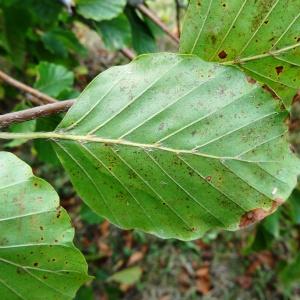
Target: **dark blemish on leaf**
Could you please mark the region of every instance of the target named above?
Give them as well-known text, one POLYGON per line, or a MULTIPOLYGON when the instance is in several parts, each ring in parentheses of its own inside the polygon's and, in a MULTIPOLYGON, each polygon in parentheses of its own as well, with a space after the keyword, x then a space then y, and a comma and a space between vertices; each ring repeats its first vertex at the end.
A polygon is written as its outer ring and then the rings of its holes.
POLYGON ((37 267, 38 265, 37 261, 36 263, 35 261, 34 266, 37 267))
POLYGON ((272 207, 268 210, 267 211, 261 208, 257 208, 245 213, 241 218, 239 226, 241 228, 247 227, 259 221, 263 220, 263 219, 271 214, 276 211, 279 206, 283 204, 284 200, 279 198, 277 199, 275 199, 272 204, 272 207))
POLYGON ((223 50, 218 54, 219 58, 224 59, 227 57, 227 53, 223 50))
POLYGON ((43 279, 46 280, 48 277, 45 275, 43 275, 43 279))
POLYGON ((191 135, 194 136, 196 136, 194 135, 198 132, 195 130, 193 131, 192 131, 191 135))
POLYGON ((300 42, 300 36, 298 39, 297 37, 297 42, 300 42))
POLYGON ((43 226, 40 226, 40 230, 43 230, 44 229, 43 226))
POLYGON ((159 131, 162 131, 165 127, 165 123, 162 122, 159 126, 159 131))
POLYGON ((61 209, 59 208, 57 212, 57 213, 56 217, 59 218, 60 218, 61 214, 61 209))
POLYGON ((282 66, 278 66, 275 68, 276 70, 277 75, 280 75, 281 72, 282 74, 284 67, 282 66))
POLYGON ((212 34, 211 37, 212 44, 216 44, 217 39, 215 35, 212 34))
POLYGON ((263 24, 268 24, 269 20, 267 20, 263 22, 265 23, 263 24))

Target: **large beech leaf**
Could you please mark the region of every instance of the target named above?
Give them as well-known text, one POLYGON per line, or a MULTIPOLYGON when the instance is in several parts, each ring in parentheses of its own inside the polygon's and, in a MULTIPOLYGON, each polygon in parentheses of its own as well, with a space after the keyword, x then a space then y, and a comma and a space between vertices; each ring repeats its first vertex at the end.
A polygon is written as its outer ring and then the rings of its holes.
POLYGON ((87 266, 83 256, 74 246, 72 242, 74 231, 70 224, 70 220, 65 210, 59 206, 59 199, 57 194, 49 184, 41 179, 34 176, 29 166, 12 154, 5 152, 0 152, 0 202, 1 206, 0 217, 0 298, 12 300, 17 299, 31 300, 44 299, 72 299, 80 285, 87 280, 87 266))
POLYGON ((222 1, 204 0, 191 0, 187 14, 181 40, 181 52, 195 54, 208 61, 226 62, 226 64, 238 65, 254 78, 270 86, 283 100, 286 106, 289 107, 296 92, 300 87, 300 0, 226 0, 222 1))
POLYGON ((287 129, 284 123, 287 113, 278 101, 256 84, 248 82, 244 74, 238 69, 205 62, 196 56, 169 54, 153 54, 140 56, 128 65, 113 68, 99 75, 85 90, 54 133, 43 134, 39 137, 52 137, 57 152, 78 192, 88 205, 101 215, 122 228, 136 228, 167 238, 172 237, 187 240, 199 237, 212 228, 235 230, 260 219, 269 214, 290 195, 296 183, 296 177, 300 170, 299 160, 291 153, 286 139, 287 129))
POLYGON ((78 13, 87 18, 95 20, 95 21, 110 20, 116 17, 120 14, 121 14, 126 4, 126 0, 76 0, 76 5, 78 9, 78 13))

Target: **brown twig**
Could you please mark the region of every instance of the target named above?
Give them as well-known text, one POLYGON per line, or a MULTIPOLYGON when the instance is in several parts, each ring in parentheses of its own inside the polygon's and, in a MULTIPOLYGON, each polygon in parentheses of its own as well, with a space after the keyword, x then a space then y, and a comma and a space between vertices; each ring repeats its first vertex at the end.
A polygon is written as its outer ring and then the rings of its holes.
POLYGON ((180 12, 181 8, 179 0, 175 0, 176 12, 176 22, 178 35, 180 38, 181 32, 180 16, 180 12))
POLYGON ((31 99, 33 103, 45 104, 58 102, 57 101, 57 100, 33 88, 13 78, 2 71, 0 69, 0 79, 12 86, 13 86, 25 92, 30 94, 40 100, 40 101, 33 100, 31 99))
POLYGON ((127 48, 124 48, 120 50, 121 53, 130 60, 133 60, 135 57, 135 55, 132 50, 131 50, 127 48))
POLYGON ((0 115, 0 128, 2 127, 6 127, 14 123, 18 123, 43 117, 67 111, 75 102, 75 100, 67 100, 65 101, 57 101, 54 103, 44 105, 24 110, 5 114, 4 115, 0 115))
POLYGON ((150 19, 166 33, 176 44, 177 46, 179 42, 179 38, 172 33, 169 29, 154 13, 148 8, 143 4, 138 4, 137 7, 139 11, 150 19))

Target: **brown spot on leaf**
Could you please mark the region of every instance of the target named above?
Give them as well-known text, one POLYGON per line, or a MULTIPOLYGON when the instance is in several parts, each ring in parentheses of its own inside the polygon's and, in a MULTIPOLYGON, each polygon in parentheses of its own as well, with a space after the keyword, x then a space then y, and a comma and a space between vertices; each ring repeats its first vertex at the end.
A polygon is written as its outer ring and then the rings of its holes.
POLYGON ((259 221, 263 220, 263 219, 271 214, 276 211, 276 210, 284 201, 284 200, 279 198, 274 200, 272 206, 269 210, 265 210, 261 208, 257 208, 245 213, 241 218, 239 226, 241 228, 247 227, 259 221))
POLYGON ((212 177, 211 176, 206 176, 205 180, 206 179, 209 183, 212 179, 212 177))
POLYGON ((252 84, 255 84, 257 81, 256 80, 252 78, 247 76, 247 81, 252 84))
POLYGON ((283 71, 284 67, 282 66, 278 66, 275 68, 276 70, 277 75, 280 75, 283 71))
POLYGON ((269 86, 265 85, 262 86, 264 90, 271 94, 274 99, 278 100, 280 99, 277 95, 269 86))
POLYGON ((224 59, 227 57, 227 53, 223 50, 218 54, 219 58, 224 59))

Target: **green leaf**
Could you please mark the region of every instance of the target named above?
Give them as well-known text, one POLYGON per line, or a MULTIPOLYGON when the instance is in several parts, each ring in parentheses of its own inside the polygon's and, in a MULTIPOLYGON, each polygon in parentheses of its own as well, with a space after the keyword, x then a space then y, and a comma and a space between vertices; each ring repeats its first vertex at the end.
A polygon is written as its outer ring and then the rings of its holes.
POLYGON ((31 16, 28 11, 22 8, 16 7, 11 7, 3 8, 3 13, 2 28, 3 32, 2 34, 4 39, 3 43, 10 56, 10 59, 15 66, 22 68, 25 60, 26 38, 26 33, 30 25, 31 16))
POLYGON ((300 191, 297 189, 296 188, 289 199, 288 204, 290 208, 290 212, 292 219, 292 220, 295 224, 300 225, 300 191))
POLYGON ((295 260, 286 266, 279 274, 279 278, 281 282, 285 287, 289 287, 295 283, 298 282, 299 284, 300 280, 300 255, 299 253, 295 260))
POLYGON ((283 200, 288 198, 296 184, 297 175, 300 170, 299 160, 292 154, 286 141, 287 129, 284 122, 288 115, 277 100, 259 86, 248 82, 244 74, 237 69, 203 61, 196 56, 169 54, 142 55, 128 65, 113 68, 99 75, 80 96, 54 133, 41 133, 38 137, 52 137, 59 157, 79 194, 92 209, 122 228, 136 228, 167 238, 194 239, 203 235, 208 229, 219 228, 234 230, 247 225, 271 213, 283 200))
POLYGON ((63 6, 61 2, 63 1, 43 0, 44 1, 36 0, 30 0, 22 1, 24 0, 19 0, 18 6, 19 5, 24 5, 29 10, 33 17, 35 22, 39 27, 41 26, 45 28, 49 29, 49 26, 53 26, 57 21, 59 14, 62 10, 63 6))
MULTIPOLYGON (((32 120, 24 122, 13 124, 9 126, 9 131, 12 132, 20 132, 18 133, 25 132, 31 132, 35 131, 36 127, 36 120, 32 120)), ((21 145, 27 141, 26 139, 16 139, 5 145, 8 147, 17 147, 21 145)), ((13 111, 17 111, 24 110, 30 108, 29 106, 24 103, 19 103, 14 107, 13 111)))
MULTIPOLYGON (((60 165, 60 163, 54 150, 51 143, 49 141, 45 140, 37 140, 35 141, 34 142, 34 146, 37 152, 37 155, 39 159, 40 160, 47 163, 54 165, 60 165)), ((55 116, 50 116, 42 118, 37 119, 36 122, 36 131, 49 131, 54 130, 61 121, 62 117, 59 115, 53 115, 55 116)))
POLYGON ((70 89, 73 84, 74 80, 74 76, 72 72, 68 70, 63 66, 51 63, 45 62, 41 62, 38 66, 37 70, 38 72, 38 77, 34 87, 42 92, 47 94, 53 97, 56 97, 65 90, 70 89))
POLYGON ((82 220, 86 223, 90 225, 96 224, 100 224, 103 222, 103 218, 92 211, 88 206, 83 203, 81 206, 80 214, 81 220, 82 220))
POLYGON ((77 38, 72 31, 62 30, 64 29, 59 28, 55 28, 54 30, 47 32, 42 36, 42 40, 46 48, 47 49, 54 54, 58 56, 66 57, 68 56, 68 52, 71 51, 78 54, 79 55, 84 55, 86 54, 86 50, 80 43, 77 38))
POLYGON ((26 300, 51 299, 72 299, 80 285, 88 279, 87 270, 87 265, 82 255, 73 245, 74 230, 70 225, 70 220, 65 210, 59 206, 59 199, 57 194, 51 186, 43 180, 34 176, 29 166, 12 154, 5 152, 0 152, 0 200, 1 204, 0 219, 0 294, 2 299, 22 299, 26 300))
POLYGON ((157 51, 157 47, 155 39, 148 25, 144 20, 140 18, 133 8, 128 7, 126 10, 126 14, 129 20, 131 26, 132 38, 132 45, 135 51, 139 54, 150 53, 155 52, 157 51))
POLYGON ((115 281, 121 284, 131 285, 137 283, 135 282, 139 281, 142 274, 142 271, 140 267, 136 266, 137 267, 133 267, 125 269, 115 273, 107 279, 109 280, 107 281, 115 281))
POLYGON ((283 100, 287 108, 290 106, 293 98, 300 86, 300 35, 299 31, 300 21, 300 2, 296 0, 250 0, 228 0, 224 1, 202 0, 191 0, 182 34, 180 49, 181 53, 193 53, 208 61, 224 62, 230 65, 238 65, 250 76, 272 88, 283 100))
POLYGON ((123 13, 121 15, 114 19, 108 21, 96 22, 95 25, 97 31, 101 36, 106 47, 110 50, 119 50, 126 47, 130 44, 131 38, 131 31, 129 22, 127 18, 123 13))
POLYGON ((77 10, 79 14, 86 18, 95 20, 96 21, 109 20, 114 18, 121 14, 126 4, 126 0, 113 0, 115 1, 109 0, 77 0, 76 2, 77 10))

